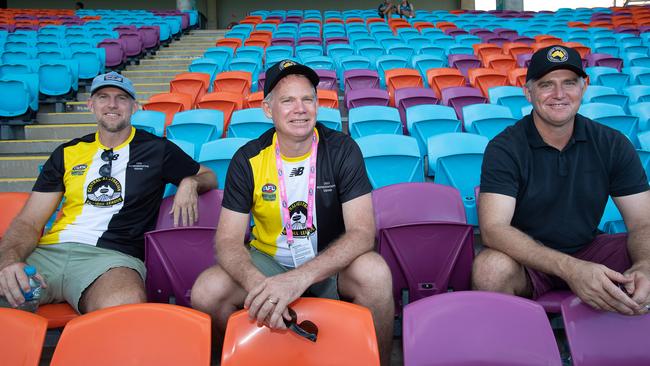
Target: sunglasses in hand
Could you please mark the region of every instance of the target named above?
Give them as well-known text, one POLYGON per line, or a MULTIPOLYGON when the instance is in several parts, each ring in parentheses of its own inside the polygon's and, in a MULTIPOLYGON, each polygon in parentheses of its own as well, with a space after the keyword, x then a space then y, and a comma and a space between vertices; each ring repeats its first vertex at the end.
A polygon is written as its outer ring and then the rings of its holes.
POLYGON ((295 311, 291 308, 287 306, 287 309, 291 318, 290 320, 283 319, 287 328, 294 332, 300 336, 305 338, 313 342, 317 341, 318 327, 314 323, 308 320, 305 320, 299 323, 297 321, 297 315, 295 311))

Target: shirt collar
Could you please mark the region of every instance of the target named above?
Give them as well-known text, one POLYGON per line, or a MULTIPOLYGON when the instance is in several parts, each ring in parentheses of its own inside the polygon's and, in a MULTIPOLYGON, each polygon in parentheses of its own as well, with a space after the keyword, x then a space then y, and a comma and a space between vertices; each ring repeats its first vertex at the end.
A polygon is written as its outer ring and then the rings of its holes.
MULTIPOLYGON (((524 117, 525 129, 526 135, 530 146, 534 148, 538 148, 548 146, 544 141, 535 126, 533 119, 533 113, 532 110, 530 114, 524 117)), ((575 118, 573 135, 570 140, 575 142, 582 141, 587 141, 587 136, 585 122, 585 117, 579 114, 576 114, 575 118)))

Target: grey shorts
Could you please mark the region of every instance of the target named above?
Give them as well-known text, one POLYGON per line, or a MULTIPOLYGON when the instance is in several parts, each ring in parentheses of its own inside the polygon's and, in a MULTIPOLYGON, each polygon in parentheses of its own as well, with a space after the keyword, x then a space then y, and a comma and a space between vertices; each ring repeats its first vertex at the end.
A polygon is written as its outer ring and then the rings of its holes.
POLYGON ((79 301, 84 291, 98 278, 110 269, 120 267, 130 268, 138 272, 144 282, 146 272, 145 265, 140 259, 114 250, 96 247, 91 245, 76 243, 61 243, 57 244, 39 245, 27 259, 26 263, 35 267, 40 274, 44 277, 48 287, 43 289, 40 304, 67 302, 78 312, 79 301))
MULTIPOLYGON (((250 253, 253 264, 266 276, 272 276, 287 272, 293 268, 282 266, 270 256, 253 247, 249 248, 250 253)), ((338 275, 334 275, 309 287, 303 296, 308 297, 328 298, 329 299, 339 300, 339 297, 337 283, 338 275)))

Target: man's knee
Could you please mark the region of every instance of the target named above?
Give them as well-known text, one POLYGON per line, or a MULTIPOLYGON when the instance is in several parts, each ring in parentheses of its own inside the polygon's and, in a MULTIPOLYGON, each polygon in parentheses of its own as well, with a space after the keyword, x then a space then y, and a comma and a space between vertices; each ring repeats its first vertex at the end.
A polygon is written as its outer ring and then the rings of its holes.
POLYGON ((191 301, 192 307, 211 314, 226 302, 232 300, 236 293, 240 288, 224 270, 218 266, 212 266, 201 273, 195 282, 191 292, 191 301))
POLYGON ((522 265, 507 255, 497 250, 486 248, 474 259, 472 274, 472 284, 474 289, 478 290, 504 292, 511 292, 515 289, 519 292, 526 283, 525 271, 522 265))
POLYGON ((109 270, 96 279, 83 293, 79 302, 79 308, 82 313, 86 313, 108 307, 130 304, 147 302, 143 279, 138 272, 130 268, 124 267, 117 267, 109 270))
POLYGON ((374 252, 369 252, 358 257, 346 268, 339 274, 339 291, 343 297, 351 299, 355 302, 359 300, 369 299, 384 300, 388 298, 392 301, 392 276, 389 267, 381 256, 374 252))

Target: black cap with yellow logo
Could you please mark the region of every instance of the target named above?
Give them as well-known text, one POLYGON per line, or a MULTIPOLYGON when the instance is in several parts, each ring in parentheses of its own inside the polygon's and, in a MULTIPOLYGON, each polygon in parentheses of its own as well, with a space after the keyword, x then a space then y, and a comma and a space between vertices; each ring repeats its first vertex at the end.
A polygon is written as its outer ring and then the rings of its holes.
POLYGON ((308 78, 312 85, 316 88, 319 82, 319 77, 315 71, 309 67, 290 60, 284 60, 277 63, 268 69, 265 74, 264 95, 266 97, 281 79, 290 74, 296 74, 303 75, 308 78))
POLYGON ((553 45, 539 50, 533 54, 530 64, 527 71, 526 81, 539 79, 550 72, 559 69, 567 69, 573 71, 580 76, 587 77, 587 75, 583 69, 581 56, 575 49, 559 45, 553 45))

